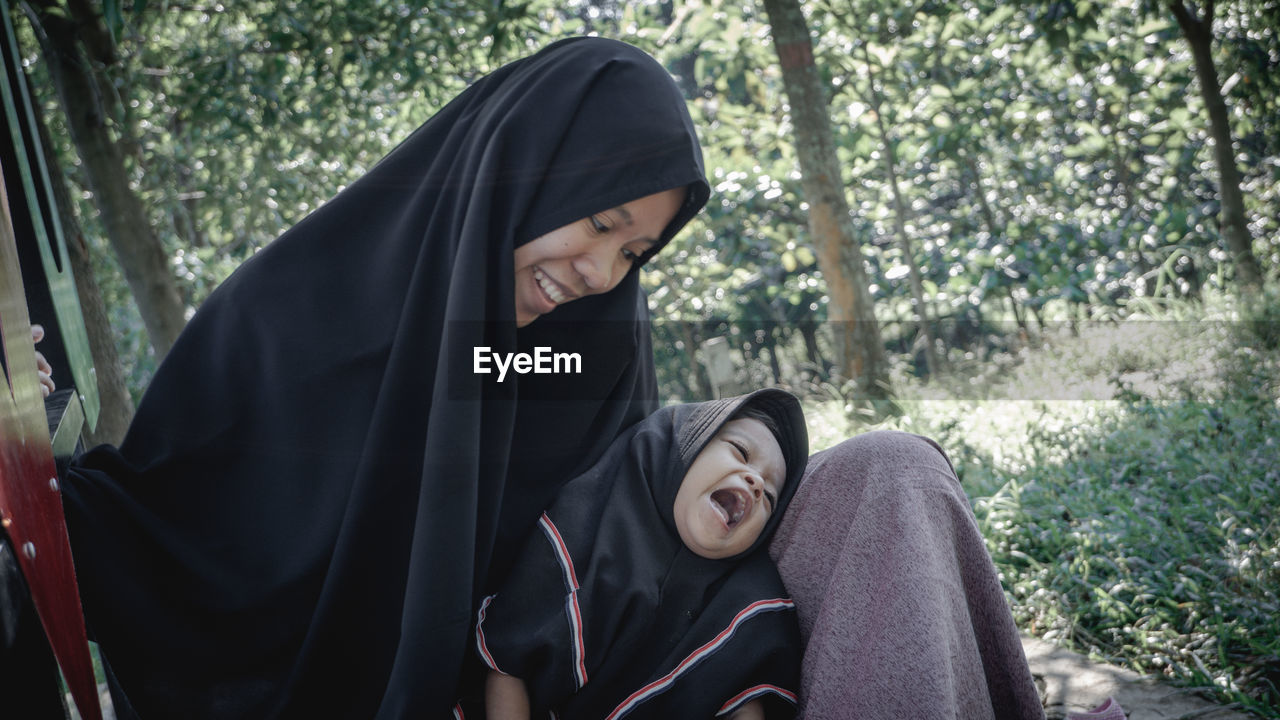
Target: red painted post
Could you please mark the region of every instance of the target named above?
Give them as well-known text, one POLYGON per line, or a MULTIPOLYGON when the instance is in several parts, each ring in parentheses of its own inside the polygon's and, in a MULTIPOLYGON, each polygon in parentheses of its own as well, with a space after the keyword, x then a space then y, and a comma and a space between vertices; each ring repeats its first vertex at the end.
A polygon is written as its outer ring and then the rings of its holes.
POLYGON ((45 633, 83 720, 101 720, 101 711, 61 502, 61 498, 35 362, 35 356, 6 189, 0 173, 0 333, 8 376, 0 386, 0 526, 11 541, 45 633))

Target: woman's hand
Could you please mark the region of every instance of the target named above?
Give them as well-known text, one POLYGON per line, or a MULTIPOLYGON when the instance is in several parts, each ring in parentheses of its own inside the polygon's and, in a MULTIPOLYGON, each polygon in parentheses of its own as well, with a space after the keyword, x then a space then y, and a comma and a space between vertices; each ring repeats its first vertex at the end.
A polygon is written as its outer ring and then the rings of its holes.
MULTIPOLYGON (((52 367, 42 353, 36 350, 35 355, 39 381, 41 386, 42 396, 47 398, 57 387, 52 379, 52 367)), ((31 325, 33 343, 38 343, 44 338, 45 332, 42 326, 37 324, 31 325)))

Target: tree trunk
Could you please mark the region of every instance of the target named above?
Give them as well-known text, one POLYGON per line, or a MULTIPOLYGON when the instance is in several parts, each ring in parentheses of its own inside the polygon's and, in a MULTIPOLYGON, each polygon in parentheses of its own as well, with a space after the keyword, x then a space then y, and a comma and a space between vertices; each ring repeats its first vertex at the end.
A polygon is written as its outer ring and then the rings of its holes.
POLYGON ((158 361, 168 351, 185 323, 185 309, 170 269, 167 253, 151 229, 139 198, 132 192, 122 150, 108 128, 106 109, 115 97, 104 93, 92 66, 111 61, 90 54, 96 49, 100 54, 104 43, 95 35, 105 35, 100 16, 68 18, 56 4, 45 2, 36 6, 36 33, 67 119, 70 134, 81 160, 104 227, 141 314, 158 361))
POLYGON ((1043 310, 1034 305, 1028 307, 1031 317, 1036 321, 1038 335, 1038 339, 1042 339, 1045 337, 1046 331, 1045 323, 1043 317, 1043 310))
POLYGON ((762 348, 768 352, 769 365, 774 384, 777 385, 783 385, 783 380, 782 373, 778 356, 778 340, 776 334, 776 323, 770 322, 766 322, 763 326, 762 348))
POLYGON ((867 286, 861 251, 855 240, 828 112, 827 97, 814 62, 809 31, 798 0, 764 0, 789 102, 805 197, 809 204, 809 226, 830 297, 827 316, 834 326, 840 374, 856 382, 859 393, 874 400, 891 399, 887 361, 867 286))
MULTIPOLYGON (((173 231, 176 237, 183 238, 186 245, 191 248, 205 248, 208 244, 197 220, 199 214, 198 199, 205 195, 195 187, 193 169, 186 163, 180 163, 175 167, 177 191, 176 205, 171 212, 173 231)), ((170 128, 171 135, 176 138, 183 137, 187 131, 185 122, 179 117, 175 116, 170 128)))
POLYGON ((803 339, 807 358, 819 374, 826 375, 830 370, 828 364, 822 356, 817 339, 817 323, 805 321, 800 324, 799 329, 803 339))
POLYGON ((1005 288, 1013 316, 1020 331, 1020 340, 1025 344, 1028 340, 1030 335, 1028 326, 1023 315, 1020 311, 1020 307, 1015 297, 1011 286, 1005 284, 1005 288))
POLYGON ((691 388, 697 395, 689 401, 700 401, 714 398, 714 391, 703 367, 697 359, 697 352, 703 339, 702 333, 698 332, 692 321, 677 321, 677 325, 681 328, 685 345, 685 357, 691 388))
MULTIPOLYGON (((684 97, 691 100, 699 97, 700 93, 695 72, 697 56, 697 52, 687 52, 669 61, 668 65, 684 97)), ((667 0, 659 4, 659 18, 661 26, 666 28, 658 43, 659 47, 664 46, 669 39, 676 34, 693 8, 688 3, 682 3, 679 12, 676 11, 674 2, 667 0)))
POLYGON ((972 177, 974 194, 979 203, 980 211, 987 226, 988 233, 992 241, 1003 240, 1005 229, 1005 223, 998 219, 987 197, 982 182, 982 176, 975 160, 967 152, 959 156, 972 177))
POLYGON ((862 48, 868 75, 868 98, 874 114, 883 150, 882 157, 893 205, 895 230, 904 261, 907 265, 911 295, 920 334, 924 341, 927 378, 935 377, 940 368, 930 319, 923 288, 921 271, 914 255, 913 245, 906 229, 906 206, 902 197, 896 170, 897 161, 895 147, 890 137, 881 112, 882 99, 875 86, 875 77, 865 42, 862 48))
POLYGON ((50 176, 55 209, 58 213, 71 264, 71 271, 74 278, 94 365, 94 375, 98 386, 100 409, 96 427, 84 433, 89 446, 105 443, 120 444, 132 418, 134 408, 114 342, 114 337, 103 298, 93 272, 88 245, 80 225, 74 214, 63 171, 56 158, 40 104, 33 103, 32 108, 50 176))
POLYGON ((1234 147, 1227 110, 1212 55, 1212 28, 1214 9, 1214 0, 1208 0, 1201 19, 1180 0, 1171 0, 1169 5, 1192 51, 1200 90, 1209 115, 1210 133, 1214 140, 1215 159, 1219 173, 1219 192, 1221 207, 1220 230, 1232 255, 1242 290, 1249 296, 1257 295, 1262 288, 1262 272, 1252 250, 1252 238, 1248 230, 1241 187, 1241 178, 1234 157, 1234 147))

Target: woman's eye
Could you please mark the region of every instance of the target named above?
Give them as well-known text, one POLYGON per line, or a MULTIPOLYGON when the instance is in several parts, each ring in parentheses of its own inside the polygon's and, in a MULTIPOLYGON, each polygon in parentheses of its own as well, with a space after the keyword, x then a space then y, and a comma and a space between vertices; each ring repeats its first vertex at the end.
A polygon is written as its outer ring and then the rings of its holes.
POLYGON ((749 460, 749 456, 745 447, 736 441, 729 441, 729 443, 736 451, 742 461, 747 463, 749 460))
POLYGON ((598 233, 606 233, 610 228, 607 224, 596 215, 592 215, 589 219, 594 231, 598 233))
POLYGON ((776 508, 776 495, 770 492, 766 492, 765 495, 767 502, 768 508, 771 512, 775 506, 776 508))
POLYGON ((641 256, 629 249, 624 248, 622 251, 622 254, 625 260, 632 263, 638 262, 641 256))

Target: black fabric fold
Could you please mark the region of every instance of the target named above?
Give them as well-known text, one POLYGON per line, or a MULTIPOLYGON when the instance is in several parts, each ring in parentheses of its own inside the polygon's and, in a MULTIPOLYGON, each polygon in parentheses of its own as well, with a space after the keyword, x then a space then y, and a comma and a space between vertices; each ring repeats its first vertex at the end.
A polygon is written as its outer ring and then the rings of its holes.
POLYGON ((609 294, 581 298, 517 331, 514 319, 512 250, 564 224, 664 189, 687 188, 685 203, 659 239, 662 245, 697 212, 708 196, 696 134, 673 79, 653 59, 629 45, 594 37, 560 42, 482 78, 429 120, 369 172, 242 265, 203 304, 156 373, 122 445, 94 449, 71 464, 64 484, 66 513, 88 621, 141 717, 442 717, 452 704, 473 614, 494 567, 508 566, 513 549, 509 527, 528 527, 570 473, 596 459, 616 435, 657 406, 646 309, 634 270, 609 294), (497 379, 470 372, 473 349, 481 345, 506 354, 546 346, 583 354, 584 374, 497 379))
MULTIPOLYGON (((487 666, 526 681, 535 718, 553 711, 563 720, 613 718, 712 718, 746 693, 756 692, 779 718, 793 713, 801 649, 794 608, 765 549, 799 483, 807 460, 807 432, 797 399, 782 390, 766 389, 735 398, 663 408, 622 435, 595 465, 565 485, 531 534, 508 581, 486 600, 475 638, 480 657, 487 666), (787 470, 775 510, 751 548, 727 559, 705 559, 684 546, 675 527, 673 508, 679 488, 695 458, 728 420, 748 402, 775 417, 787 470)), ((477 714, 479 697, 466 698, 467 717, 477 714)))

